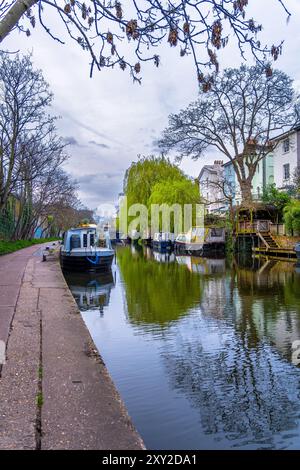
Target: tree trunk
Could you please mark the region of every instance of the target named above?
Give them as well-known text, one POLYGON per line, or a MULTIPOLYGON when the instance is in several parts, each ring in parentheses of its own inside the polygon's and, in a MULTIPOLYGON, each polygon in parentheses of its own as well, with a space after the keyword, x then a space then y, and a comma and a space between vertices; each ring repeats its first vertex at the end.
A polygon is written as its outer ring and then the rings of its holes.
POLYGON ((13 5, 8 11, 4 17, 0 22, 0 44, 3 40, 11 31, 17 24, 25 12, 35 4, 38 3, 38 0, 17 0, 13 5))
POLYGON ((252 186, 250 181, 246 180, 242 180, 241 182, 240 180, 240 185, 242 200, 242 204, 249 203, 251 203, 253 199, 252 194, 252 186))

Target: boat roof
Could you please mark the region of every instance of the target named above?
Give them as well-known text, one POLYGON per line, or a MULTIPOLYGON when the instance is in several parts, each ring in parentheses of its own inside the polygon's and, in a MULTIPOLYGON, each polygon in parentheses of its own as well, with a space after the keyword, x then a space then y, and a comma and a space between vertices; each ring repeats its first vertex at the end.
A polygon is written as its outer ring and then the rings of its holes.
POLYGON ((72 232, 70 231, 75 231, 88 230, 92 229, 96 230, 97 226, 95 225, 88 225, 84 226, 81 226, 76 228, 72 228, 66 231, 72 232))

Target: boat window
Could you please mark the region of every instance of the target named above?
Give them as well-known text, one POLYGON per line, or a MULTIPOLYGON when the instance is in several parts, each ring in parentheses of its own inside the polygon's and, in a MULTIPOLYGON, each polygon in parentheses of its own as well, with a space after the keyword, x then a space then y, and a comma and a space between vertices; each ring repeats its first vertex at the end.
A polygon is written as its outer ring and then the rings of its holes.
POLYGON ((70 241, 70 247, 71 249, 75 248, 79 248, 81 247, 80 236, 77 234, 73 234, 72 236, 71 234, 70 241))
POLYGON ((85 232, 83 235, 83 247, 87 247, 87 235, 85 232))
POLYGON ((95 237, 94 233, 91 233, 90 236, 90 246, 94 246, 95 241, 95 237))
POLYGON ((211 231, 211 237, 222 237, 223 233, 223 229, 221 228, 212 228, 211 231))

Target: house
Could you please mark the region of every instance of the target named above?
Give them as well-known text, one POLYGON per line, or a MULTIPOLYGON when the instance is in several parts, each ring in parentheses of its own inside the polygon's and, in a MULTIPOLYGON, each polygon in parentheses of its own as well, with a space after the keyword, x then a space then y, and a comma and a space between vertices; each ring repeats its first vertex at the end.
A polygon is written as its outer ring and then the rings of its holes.
MULTIPOLYGON (((260 200, 264 190, 267 186, 274 183, 274 158, 273 154, 268 154, 265 158, 260 161, 257 167, 252 183, 252 193, 253 199, 258 201, 260 200)), ((237 205, 241 204, 242 198, 240 189, 236 174, 234 170, 231 160, 223 165, 224 171, 224 178, 226 185, 231 191, 233 198, 233 205, 237 205)))
MULTIPOLYGON (((268 185, 275 184, 278 189, 287 191, 293 186, 295 173, 300 170, 300 125, 287 132, 281 134, 269 140, 274 146, 273 151, 265 156, 258 165, 252 183, 252 195, 254 200, 260 200, 264 190, 268 185)), ((200 172, 199 179, 201 194, 208 206, 209 212, 222 212, 228 209, 229 203, 229 198, 224 195, 224 191, 231 195, 233 205, 240 205, 242 200, 239 184, 231 161, 224 164, 217 160, 214 165, 205 165, 200 172)))
POLYGON ((287 190, 293 185, 293 180, 295 173, 295 171, 300 169, 300 125, 290 131, 282 134, 276 137, 271 140, 275 145, 272 155, 274 164, 274 182, 278 189, 287 190))
MULTIPOLYGON (((230 161, 223 164, 223 161, 216 160, 213 165, 206 165, 202 168, 198 178, 199 182, 201 196, 207 206, 208 212, 223 212, 229 209, 230 202, 234 205, 241 205, 242 198, 240 189, 236 174, 232 162, 230 161)), ((260 200, 264 190, 267 186, 274 183, 274 154, 268 154, 258 165, 256 172, 253 179, 252 188, 253 200, 260 200)))
POLYGON ((204 165, 200 172, 198 179, 199 183, 200 193, 203 200, 206 205, 209 212, 221 212, 226 210, 226 200, 222 188, 224 178, 223 161, 219 160, 216 160, 213 165, 204 165))

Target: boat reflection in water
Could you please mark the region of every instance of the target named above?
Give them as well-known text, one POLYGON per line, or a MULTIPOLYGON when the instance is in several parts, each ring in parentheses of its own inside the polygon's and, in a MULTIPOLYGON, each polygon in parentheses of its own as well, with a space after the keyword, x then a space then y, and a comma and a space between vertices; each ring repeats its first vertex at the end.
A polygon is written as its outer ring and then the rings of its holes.
POLYGON ((176 259, 175 254, 173 253, 167 252, 163 252, 153 251, 153 259, 158 262, 161 263, 174 263, 176 259))
POLYGON ((187 256, 176 256, 176 260, 178 264, 182 265, 186 265, 190 272, 207 275, 214 274, 220 274, 225 273, 226 267, 226 262, 225 258, 210 258, 187 256))
POLYGON ((81 311, 99 310, 101 315, 103 315, 103 309, 109 305, 111 290, 115 285, 115 274, 111 270, 101 273, 71 273, 66 273, 65 278, 76 302, 81 311))

